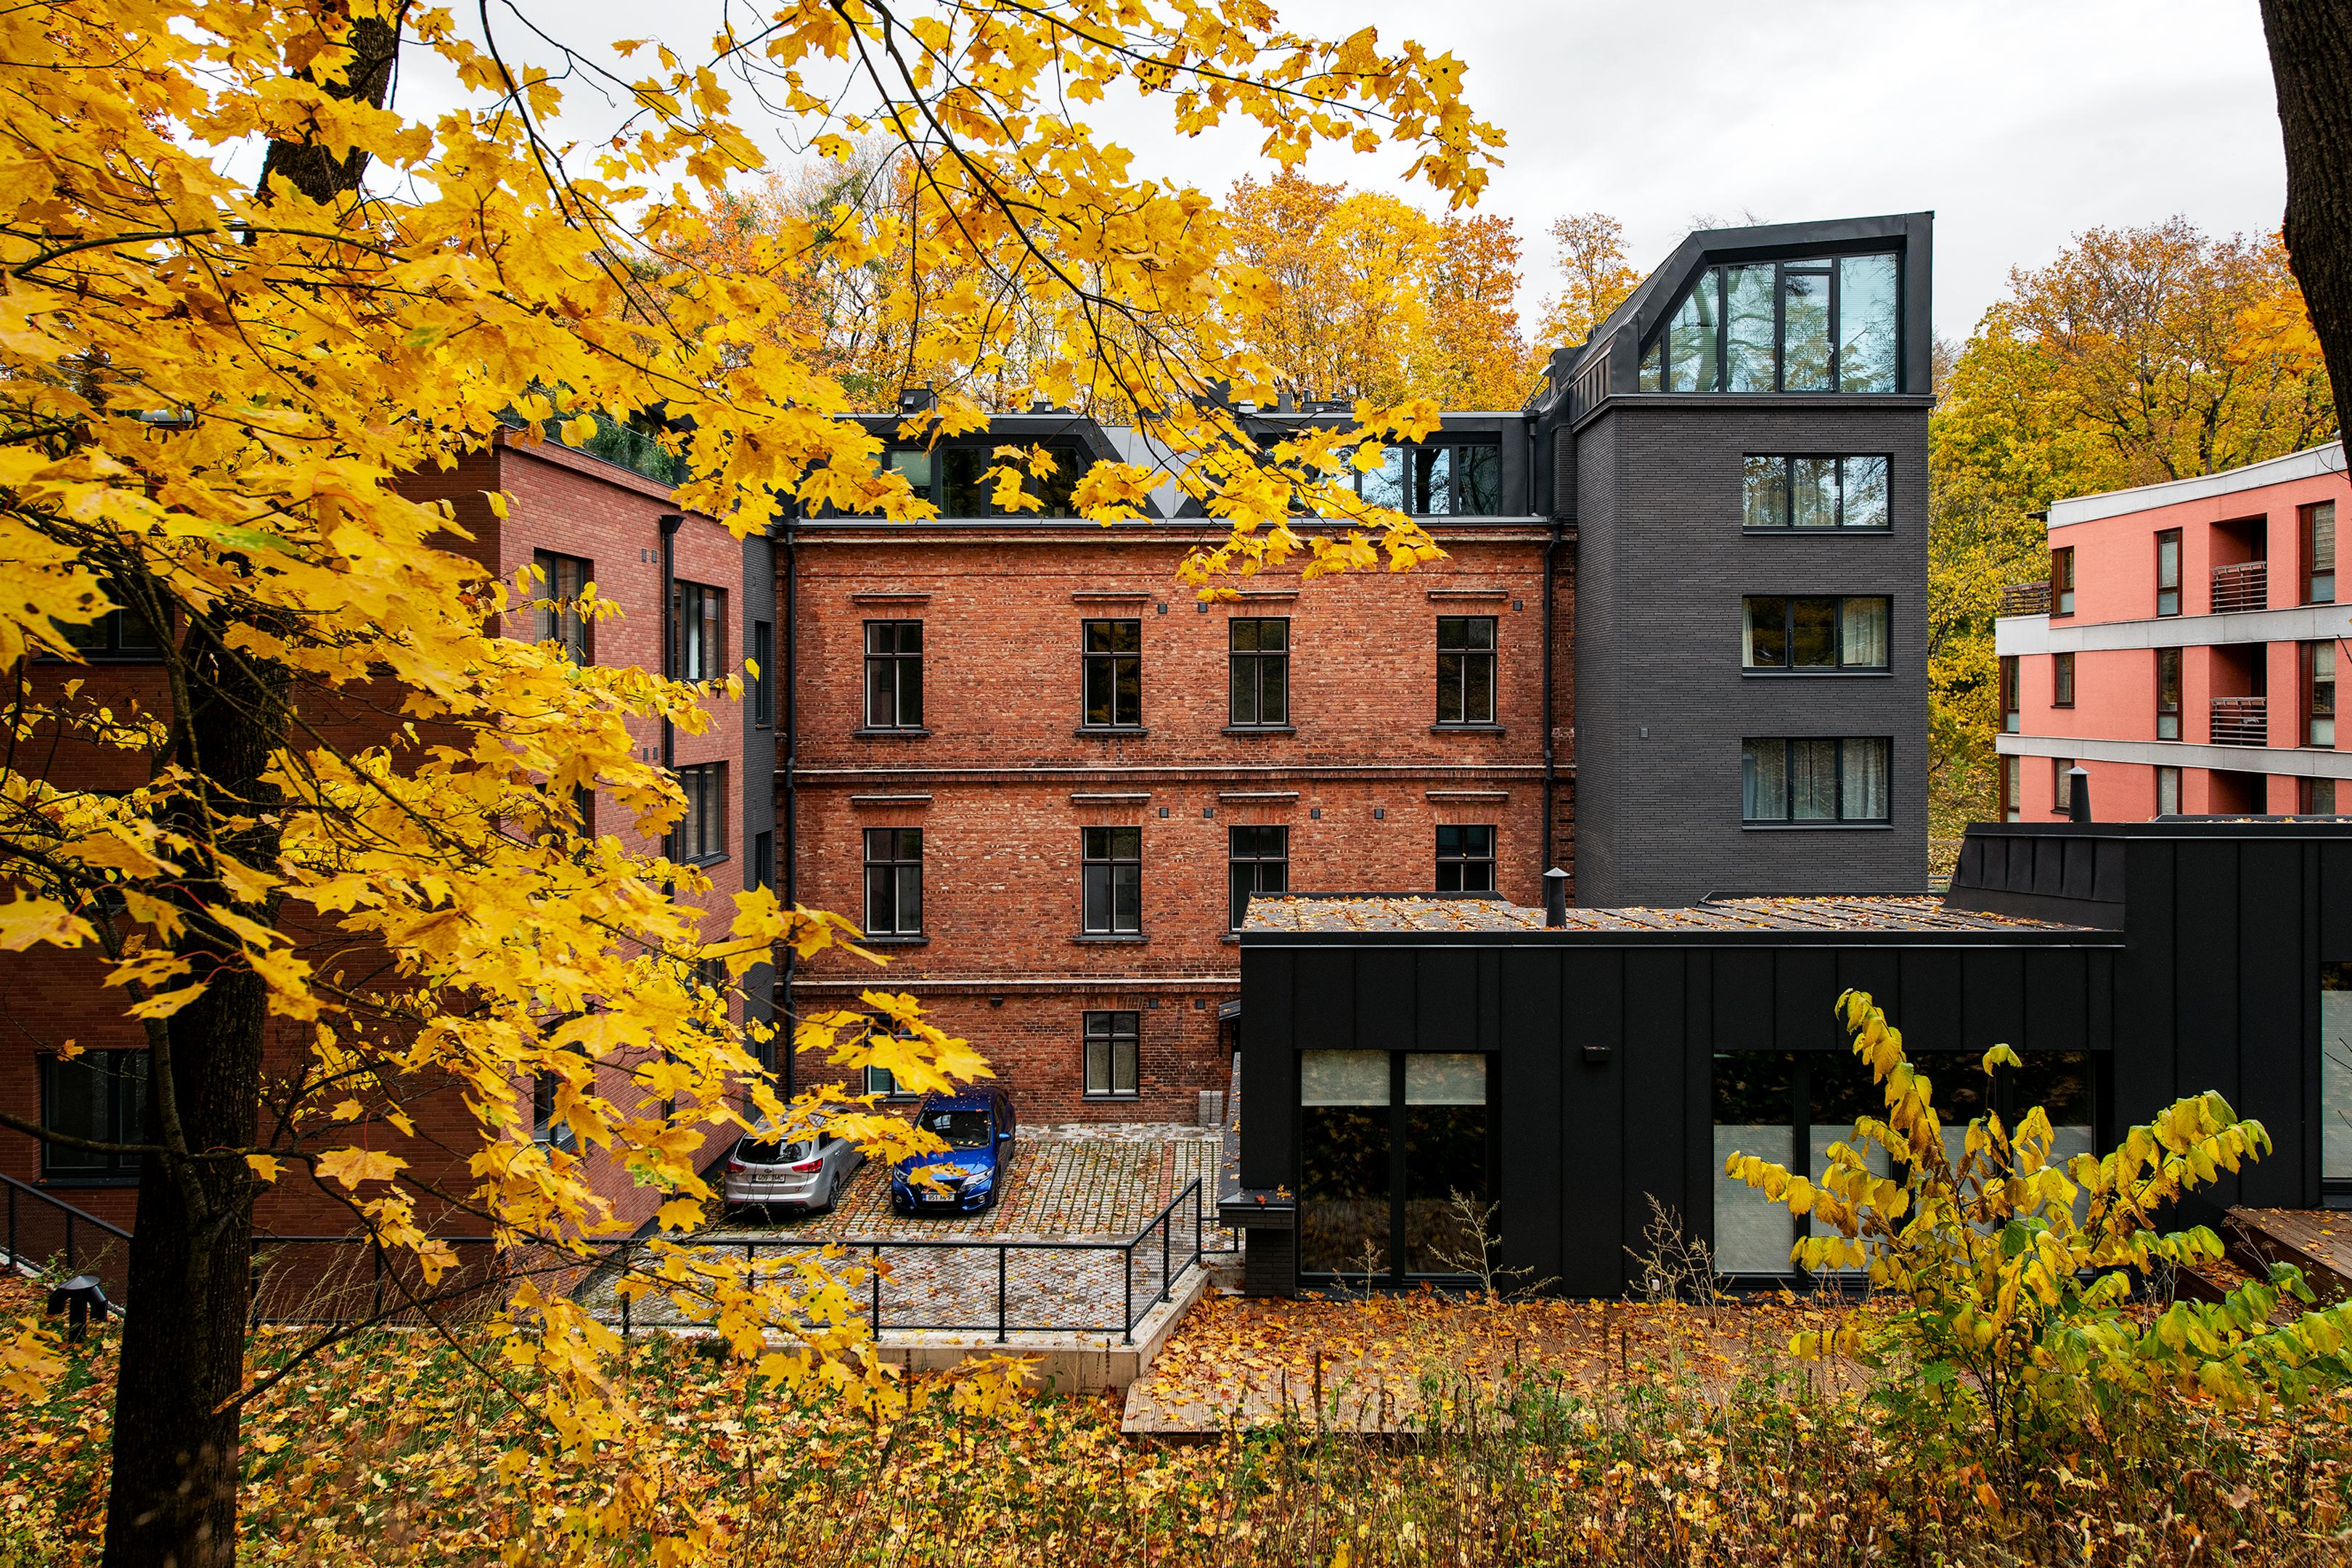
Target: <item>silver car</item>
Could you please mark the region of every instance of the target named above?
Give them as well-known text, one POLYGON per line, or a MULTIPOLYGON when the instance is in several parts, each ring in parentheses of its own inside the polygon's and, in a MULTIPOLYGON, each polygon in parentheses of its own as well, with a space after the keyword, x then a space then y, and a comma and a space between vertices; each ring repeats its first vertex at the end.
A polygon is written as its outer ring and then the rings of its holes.
POLYGON ((729 1210, 743 1207, 814 1212, 829 1211, 845 1184, 865 1163, 866 1155, 854 1142, 824 1131, 813 1141, 783 1142, 761 1137, 762 1131, 740 1139, 725 1165, 722 1198, 729 1210))

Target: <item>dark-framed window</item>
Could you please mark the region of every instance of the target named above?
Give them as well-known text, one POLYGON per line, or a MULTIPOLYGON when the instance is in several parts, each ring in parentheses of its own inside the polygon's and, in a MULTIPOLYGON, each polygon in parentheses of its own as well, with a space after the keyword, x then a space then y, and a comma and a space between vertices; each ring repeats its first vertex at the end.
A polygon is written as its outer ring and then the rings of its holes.
POLYGON ((1289 620, 1282 617, 1234 618, 1229 621, 1230 724, 1236 727, 1288 725, 1289 620))
POLYGON ((2001 730, 2007 733, 2017 733, 2021 731, 2020 668, 2018 656, 2000 656, 1998 662, 1999 679, 1999 696, 2001 730))
POLYGON ((1084 724, 1090 728, 1132 728, 1140 726, 1140 619, 1087 620, 1083 624, 1083 675, 1084 724))
POLYGON ((1743 600, 1743 668, 1751 670, 1884 670, 1889 668, 1891 600, 1884 596, 1822 596, 1749 595, 1743 600))
POLYGON ((2022 819, 2021 759, 2015 754, 2002 756, 2000 776, 2000 819, 2005 822, 2017 822, 2022 819))
POLYGON ((1475 1053, 1308 1049, 1299 1053, 1298 1268, 1304 1275, 1402 1282, 1409 1278, 1457 1276, 1475 1249, 1475 1238, 1462 1226, 1456 1194, 1486 1203, 1495 1199, 1499 1147, 1500 1062, 1492 1055, 1475 1053))
POLYGON ((2156 613, 2158 616, 2179 616, 2181 612, 2180 593, 2180 559, 2181 530, 2175 529, 2158 531, 2155 536, 2157 595, 2156 613))
POLYGON ((763 830, 753 836, 752 851, 747 869, 747 889, 754 889, 774 886, 774 835, 772 831, 763 830))
POLYGON ((757 728, 771 728, 774 722, 773 634, 772 623, 762 620, 752 623, 751 658, 758 668, 752 683, 753 722, 757 728))
POLYGON ((2062 708, 2072 708, 2075 702, 2075 654, 2070 650, 2053 653, 2053 706, 2062 708))
POLYGON ((912 1092, 899 1089, 891 1069, 869 1064, 863 1069, 864 1093, 888 1099, 914 1099, 912 1092))
POLYGON ((1901 392, 1900 256, 1885 253, 1716 266, 1702 271, 1643 353, 1637 384, 1643 392, 1692 393, 1832 392, 1885 394, 1901 392))
POLYGON ((2182 652, 2178 647, 2155 649, 2157 665, 2156 731, 2158 739, 2177 741, 2181 738, 2182 652))
POLYGON ((2333 639, 2305 643, 2302 647, 2302 667, 2304 703, 2303 746, 2333 750, 2336 744, 2336 643, 2333 639))
POLYGON ((1139 1094, 1139 1016, 1135 1011, 1086 1011, 1083 1016, 1084 1095, 1087 1098, 1133 1098, 1139 1094))
POLYGON ((1442 724, 1493 724, 1496 718, 1496 618, 1492 616, 1439 616, 1436 628, 1437 676, 1436 723, 1442 724))
POLYGON ((1082 828, 1082 931, 1087 934, 1132 934, 1140 932, 1140 828, 1133 826, 1101 826, 1082 828))
POLYGON ((1279 893, 1287 891, 1287 828, 1281 826, 1235 826, 1229 830, 1230 929, 1239 930, 1245 918, 1249 898, 1255 893, 1279 893))
POLYGON ((672 603, 677 638, 675 673, 678 679, 699 681, 717 679, 726 672, 724 591, 719 588, 683 581, 674 584, 672 603))
POLYGON ((2297 509, 2305 574, 2304 602, 2307 604, 2330 604, 2336 602, 2336 503, 2329 500, 2297 509))
MULTIPOLYGON (((89 1050, 71 1058, 46 1054, 39 1058, 42 1127, 49 1131, 103 1142, 137 1143, 142 1142, 144 1104, 149 1058, 145 1050, 89 1050)), ((99 1180, 137 1177, 140 1156, 69 1148, 44 1142, 41 1147, 41 1168, 44 1177, 99 1180)))
POLYGON ((1742 527, 1750 531, 1834 529, 1885 531, 1892 526, 1889 501, 1890 458, 1881 455, 1793 455, 1751 454, 1742 458, 1742 527))
POLYGON ((115 608, 89 623, 51 622, 66 643, 88 659, 150 660, 162 658, 163 648, 142 617, 130 608, 115 608))
POLYGON ((1492 892, 1496 887, 1496 827, 1490 825, 1440 825, 1436 828, 1435 890, 1442 892, 1492 892))
POLYGON ((932 502, 942 519, 1019 516, 1065 519, 1078 516, 1074 491, 1089 461, 1077 443, 1060 441, 1029 443, 982 440, 940 443, 928 449, 894 449, 882 454, 882 467, 903 475, 914 495, 932 502), (1035 499, 1036 506, 997 505, 995 481, 987 476, 992 468, 1016 465, 1024 470, 1020 490, 1035 499), (1032 453, 1042 447, 1052 470, 1045 475, 1031 471, 1032 453), (1000 449, 1017 449, 1017 456, 999 457, 1000 449))
POLYGON ((2308 816, 2337 816, 2337 781, 2329 777, 2310 777, 2302 781, 2301 814, 2308 816))
POLYGON ((2072 758, 2053 758, 2053 809, 2062 816, 2068 814, 2071 807, 2071 774, 2075 763, 2072 758))
POLYGON ((864 829, 865 933, 870 936, 915 936, 922 931, 923 874, 921 829, 908 826, 864 829))
POLYGON ((572 664, 584 666, 593 663, 593 624, 579 613, 578 602, 592 579, 593 568, 585 559, 547 552, 535 552, 532 563, 543 580, 541 592, 550 605, 536 610, 537 641, 558 643, 572 664))
POLYGON ((727 852, 726 816, 726 763, 716 762, 677 767, 673 773, 686 797, 686 812, 669 836, 667 850, 669 859, 684 863, 708 863, 725 858, 727 852))
POLYGON ((2050 614, 2054 616, 2072 616, 2075 610, 2075 563, 2074 547, 2053 548, 2051 552, 2050 614))
POLYGON ((1367 502, 1417 516, 1495 515, 1500 512, 1500 447, 1493 443, 1429 443, 1383 447, 1381 466, 1357 475, 1359 492, 1367 502))
POLYGON ((561 1075, 551 1071, 540 1071, 533 1074, 532 1112, 534 1142, 567 1152, 575 1152, 578 1146, 577 1135, 571 1126, 558 1118, 555 1108, 558 1090, 562 1081, 561 1075))
POLYGON ((865 623, 866 727, 871 729, 919 729, 924 723, 923 679, 923 623, 919 620, 873 620, 865 623))
POLYGON ((1891 821, 1891 741, 1885 737, 1851 738, 1750 738, 1742 742, 1743 821, 1748 824, 1810 823, 1882 823, 1891 821))
POLYGON ((2158 766, 2156 770, 2156 811, 2158 816, 2176 816, 2181 813, 2180 793, 2181 771, 2179 767, 2158 766))

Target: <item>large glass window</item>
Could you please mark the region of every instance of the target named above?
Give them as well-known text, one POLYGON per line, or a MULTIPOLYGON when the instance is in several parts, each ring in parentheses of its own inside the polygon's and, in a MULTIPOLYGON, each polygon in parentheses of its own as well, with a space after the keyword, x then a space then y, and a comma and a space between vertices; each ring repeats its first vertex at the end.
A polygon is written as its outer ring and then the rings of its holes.
POLYGON ((1414 515, 1493 515, 1500 511, 1500 451, 1498 446, 1485 444, 1447 445, 1425 443, 1417 446, 1384 447, 1381 467, 1359 474, 1358 490, 1367 502, 1414 515))
POLYGON ((1796 1225, 1787 1207, 1725 1173, 1732 1154, 1749 1155, 1794 1167, 1793 1062, 1788 1055, 1773 1053, 1724 1053, 1714 1057, 1713 1107, 1714 1238, 1716 1269, 1725 1275, 1785 1275, 1791 1272, 1796 1225))
POLYGON ((152 659, 159 656, 163 649, 142 616, 129 608, 111 609, 89 623, 51 622, 68 644, 88 658, 152 659))
POLYGON ((1490 825, 1439 825, 1436 828, 1435 889, 1441 892, 1494 891, 1496 885, 1496 828, 1490 825))
POLYGON ((679 582, 673 584, 672 605, 677 640, 675 672, 677 679, 692 681, 714 680, 725 674, 724 590, 694 583, 679 582))
POLYGON ((1460 1200, 1483 1201, 1488 1194, 1486 1058, 1476 1053, 1412 1053, 1404 1055, 1403 1204, 1403 1271, 1408 1274, 1445 1274, 1464 1271, 1464 1258, 1476 1237, 1465 1226, 1460 1200))
POLYGON ((1393 1265, 1391 1205, 1391 1059, 1387 1051, 1310 1050, 1299 1054, 1301 1105, 1301 1170, 1298 1220, 1298 1268, 1310 1274, 1390 1274, 1393 1265))
POLYGON ((1082 828, 1083 869, 1082 912, 1083 931, 1088 934, 1131 934, 1139 932, 1140 827, 1102 827, 1082 828))
POLYGON ((1437 622, 1437 693, 1436 721, 1440 724, 1490 724, 1496 721, 1496 618, 1491 616, 1440 616, 1437 622))
POLYGON ((1782 823, 1872 823, 1891 821, 1888 739, 1873 737, 1843 739, 1771 738, 1745 740, 1742 750, 1743 821, 1755 826, 1782 823))
MULTIPOLYGON (((101 1142, 141 1143, 149 1056, 139 1050, 92 1050, 70 1058, 47 1055, 41 1058, 41 1126, 53 1132, 101 1142)), ((140 1157, 64 1147, 46 1142, 41 1145, 41 1164, 44 1176, 97 1179, 136 1176, 140 1157)))
POLYGON ((1882 253, 1837 258, 1820 258, 1718 267, 1703 271, 1643 354, 1640 373, 1641 390, 1684 393, 1836 392, 1882 394, 1900 391, 1900 271, 1898 256, 1882 253))
POLYGON ((1743 526, 1748 529, 1818 529, 1883 530, 1891 526, 1888 507, 1888 458, 1882 456, 1793 456, 1748 454, 1743 460, 1743 526))
POLYGON ((1238 826, 1229 829, 1230 928, 1239 930, 1245 920, 1249 898, 1254 894, 1286 892, 1287 828, 1280 826, 1238 826))
POLYGON ((571 662, 583 666, 593 662, 590 647, 592 624, 579 613, 578 602, 590 579, 591 569, 586 560, 544 552, 534 552, 534 564, 543 579, 542 591, 547 604, 536 611, 537 641, 558 643, 571 662))
POLYGON ((999 516, 1067 518, 1077 516, 1073 492, 1087 463, 1081 449, 1070 443, 1053 442, 1038 444, 952 446, 928 452, 894 452, 886 454, 886 464, 904 475, 916 493, 933 500, 941 518, 963 519, 999 516), (1023 469, 1022 493, 1035 499, 1036 505, 997 504, 997 485, 988 471, 1005 466, 1023 469), (1041 475, 1033 468, 1049 464, 1052 471, 1041 475), (1043 463, 1031 456, 1042 448, 1043 463))
POLYGON ((2075 656, 2071 650, 2053 653, 2053 707, 2072 708, 2075 701, 2075 656))
POLYGON ((2074 548, 2070 546, 2053 550, 2051 553, 2050 613, 2057 616, 2072 616, 2075 610, 2075 587, 2074 548))
POLYGON ((1140 620, 1088 620, 1083 624, 1084 724, 1097 728, 1140 727, 1140 620))
POLYGON ((2336 642, 2329 640, 2303 644, 2305 704, 2303 745, 2315 748, 2334 749, 2336 742, 2334 725, 2336 700, 2336 642))
POLYGON ((725 763, 710 763, 677 767, 673 773, 686 798, 686 812, 669 836, 667 852, 670 859, 683 863, 707 863, 723 859, 727 855, 725 763))
POLYGON ((2157 563, 2157 600, 2156 612, 2158 616, 2177 616, 2181 613, 2180 592, 2180 553, 2181 530, 2160 531, 2156 536, 2157 563))
POLYGON ((2021 727, 2021 710, 2019 688, 2019 660, 2017 656, 2000 656, 1998 662, 2000 689, 1999 694, 2002 732, 2018 733, 2021 727))
POLYGON ((2322 1182, 2333 1197, 2352 1192, 2352 963, 2328 963, 2320 965, 2321 1091, 2322 1182))
POLYGON ((1087 1098, 1133 1098, 1139 1093, 1139 1015, 1132 1011, 1087 1011, 1083 1015, 1084 1093, 1087 1098))
POLYGON ((923 685, 923 623, 918 619, 866 622, 866 726, 870 729, 920 729, 924 722, 923 685))
POLYGON ((1397 1280, 1405 1277, 1457 1274, 1476 1240, 1463 1223, 1461 1199, 1484 1204, 1493 1197, 1490 1060, 1482 1054, 1334 1050, 1300 1053, 1301 1121, 1299 1266, 1304 1273, 1397 1280))
POLYGON ((1285 618, 1235 618, 1229 621, 1230 724, 1236 727, 1287 726, 1288 619, 1285 618))
POLYGON ((865 933, 869 936, 913 936, 922 931, 922 836, 920 828, 866 828, 863 835, 865 887, 865 933))
POLYGON ((2330 500, 2298 509, 2306 573, 2305 602, 2312 604, 2334 604, 2336 597, 2335 568, 2336 564, 2335 503, 2330 500))
POLYGON ((1750 670, 1882 670, 1888 668, 1889 599, 1882 596, 1811 597, 1750 595, 1744 600, 1743 664, 1750 670))
POLYGON ((2157 648, 2157 689, 2156 720, 2158 740, 2180 740, 2181 685, 2181 650, 2177 647, 2157 648))

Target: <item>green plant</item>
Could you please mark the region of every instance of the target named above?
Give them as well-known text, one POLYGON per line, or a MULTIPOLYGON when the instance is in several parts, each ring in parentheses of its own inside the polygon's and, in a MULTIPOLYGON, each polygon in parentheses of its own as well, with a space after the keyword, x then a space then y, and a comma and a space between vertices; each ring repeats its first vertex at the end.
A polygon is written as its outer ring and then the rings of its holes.
MULTIPOLYGON (((1979 1450, 2013 1483, 2026 1456, 2053 1449, 2112 1451, 2130 1439, 2130 1417, 2162 1390, 2202 1394, 2229 1408, 2296 1400, 2352 1373, 2352 1305, 2311 1311, 2282 1328, 2269 1321, 2284 1298, 2314 1300, 2299 1271, 2281 1264, 2211 1304, 2179 1300, 2157 1312, 2134 1301, 2134 1279, 2219 1258, 2223 1247, 2209 1226, 2163 1232, 2156 1222, 2168 1205, 2269 1150, 2268 1132, 2213 1092, 2180 1100, 2129 1132, 2113 1153, 2054 1160, 2051 1120, 2038 1106, 2008 1126, 1997 1113, 1972 1119, 1953 1158, 1926 1078, 1907 1061, 1899 1033, 1863 992, 1841 995, 1836 1011, 1884 1094, 1885 1117, 1857 1120, 1852 1141, 1832 1144, 1819 1184, 1763 1159, 1734 1153, 1726 1171, 1835 1233, 1800 1239, 1791 1258, 1807 1269, 1863 1268, 1894 1310, 1853 1315, 1831 1333, 1797 1335, 1791 1352, 1807 1356, 1842 1354, 1905 1374, 1885 1380, 1882 1402, 1929 1440, 1979 1450), (1876 1174, 1864 1150, 1884 1150, 1896 1174, 1876 1174)), ((1981 1070, 2021 1064, 2006 1045, 1984 1055, 1981 1070)))

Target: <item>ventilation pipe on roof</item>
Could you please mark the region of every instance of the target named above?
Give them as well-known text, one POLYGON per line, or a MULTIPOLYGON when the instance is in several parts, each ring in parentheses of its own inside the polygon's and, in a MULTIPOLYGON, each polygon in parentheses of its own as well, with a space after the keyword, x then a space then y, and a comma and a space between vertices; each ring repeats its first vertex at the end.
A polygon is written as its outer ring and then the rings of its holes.
POLYGON ((1563 869, 1555 867, 1544 872, 1546 925, 1549 928, 1564 927, 1567 922, 1567 893, 1569 876, 1563 869))
POLYGON ((929 383, 901 387, 898 396, 898 410, 901 415, 912 415, 929 411, 937 407, 938 400, 937 394, 929 383))
POLYGON ((2088 787, 2088 776, 2085 769, 2078 763, 2069 770, 2067 776, 2069 812, 2069 819, 2075 824, 2091 824, 2094 820, 2088 787))

